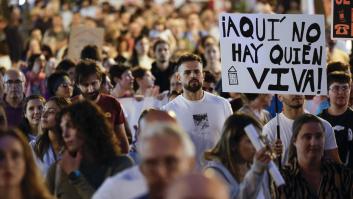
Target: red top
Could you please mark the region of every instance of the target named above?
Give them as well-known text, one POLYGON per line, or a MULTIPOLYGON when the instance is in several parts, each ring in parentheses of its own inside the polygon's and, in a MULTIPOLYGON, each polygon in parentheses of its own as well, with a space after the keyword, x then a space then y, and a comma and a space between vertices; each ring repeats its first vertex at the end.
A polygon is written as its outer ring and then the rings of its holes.
MULTIPOLYGON (((116 124, 117 125, 123 124, 125 121, 125 119, 123 111, 121 105, 116 98, 113 97, 113 96, 101 93, 99 96, 99 99, 97 103, 96 103, 101 109, 108 120, 109 120, 115 129, 116 124)), ((79 95, 72 98, 72 102, 75 102, 81 99, 83 99, 83 95, 79 95)))

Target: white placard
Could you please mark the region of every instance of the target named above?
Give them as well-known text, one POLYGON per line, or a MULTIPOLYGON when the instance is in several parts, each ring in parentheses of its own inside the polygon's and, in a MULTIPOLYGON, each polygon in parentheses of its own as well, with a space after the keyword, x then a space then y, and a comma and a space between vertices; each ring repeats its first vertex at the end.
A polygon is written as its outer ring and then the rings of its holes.
MULTIPOLYGON (((253 125, 249 125, 244 128, 244 129, 247 135, 257 151, 266 146, 260 141, 259 136, 254 126, 253 125)), ((285 181, 276 165, 273 161, 270 161, 268 168, 270 174, 275 182, 276 186, 278 187, 285 184, 285 181)))
POLYGON ((236 14, 222 13, 219 18, 222 71, 222 81, 223 91, 230 92, 253 93, 299 94, 314 95, 327 95, 325 31, 323 15, 277 14, 236 14))
POLYGON ((92 28, 80 26, 78 27, 73 27, 70 34, 69 44, 68 57, 73 60, 77 62, 80 58, 80 55, 81 51, 85 46, 90 45, 95 45, 99 48, 97 49, 102 49, 102 47, 104 40, 104 29, 102 28, 92 28))

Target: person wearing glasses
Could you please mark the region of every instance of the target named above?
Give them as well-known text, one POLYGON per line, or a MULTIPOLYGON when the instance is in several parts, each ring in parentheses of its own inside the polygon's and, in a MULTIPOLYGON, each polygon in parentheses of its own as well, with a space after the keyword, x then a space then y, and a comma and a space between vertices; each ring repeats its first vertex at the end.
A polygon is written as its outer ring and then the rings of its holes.
POLYGON ((8 126, 11 127, 17 127, 20 123, 22 119, 23 113, 23 108, 22 104, 24 99, 25 77, 22 72, 16 69, 10 69, 8 70, 7 70, 4 76, 4 83, 5 85, 3 101, 2 106, 4 107, 8 121, 8 126))
POLYGON ((344 72, 336 71, 329 74, 327 78, 328 92, 328 96, 330 104, 329 109, 324 109, 322 113, 319 114, 320 117, 328 121, 332 125, 334 130, 339 152, 340 158, 346 167, 353 168, 353 132, 352 134, 353 127, 353 123, 350 121, 353 117, 353 110, 349 106, 349 99, 351 88, 351 76, 344 72))

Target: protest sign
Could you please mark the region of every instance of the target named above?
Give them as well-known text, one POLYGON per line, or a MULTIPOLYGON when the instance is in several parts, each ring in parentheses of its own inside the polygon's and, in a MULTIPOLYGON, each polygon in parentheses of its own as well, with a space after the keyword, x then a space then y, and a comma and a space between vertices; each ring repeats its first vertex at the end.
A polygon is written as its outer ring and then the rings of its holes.
POLYGON ((94 28, 84 27, 78 26, 80 27, 73 27, 70 34, 69 43, 68 57, 73 60, 77 61, 80 59, 80 55, 81 51, 85 46, 90 45, 95 45, 100 49, 101 49, 103 44, 104 38, 104 29, 102 28, 94 28))
POLYGON ((332 16, 331 35, 332 39, 352 39, 353 37, 353 0, 332 0, 332 16))
POLYGON ((236 14, 222 13, 219 19, 221 52, 222 72, 222 82, 223 90, 229 92, 256 93, 297 94, 316 95, 327 95, 325 34, 324 27, 324 17, 321 15, 291 15, 269 14, 236 14))

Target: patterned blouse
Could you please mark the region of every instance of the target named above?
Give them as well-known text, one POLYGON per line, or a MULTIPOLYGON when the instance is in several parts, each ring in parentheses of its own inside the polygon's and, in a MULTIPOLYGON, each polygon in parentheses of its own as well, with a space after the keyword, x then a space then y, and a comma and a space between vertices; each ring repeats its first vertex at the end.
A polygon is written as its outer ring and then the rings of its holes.
POLYGON ((298 166, 294 167, 286 167, 282 170, 282 174, 287 184, 277 189, 272 189, 273 198, 282 199, 348 199, 353 198, 353 172, 349 169, 340 164, 324 161, 323 160, 321 168, 322 178, 320 186, 318 192, 313 189, 301 174, 298 166))

